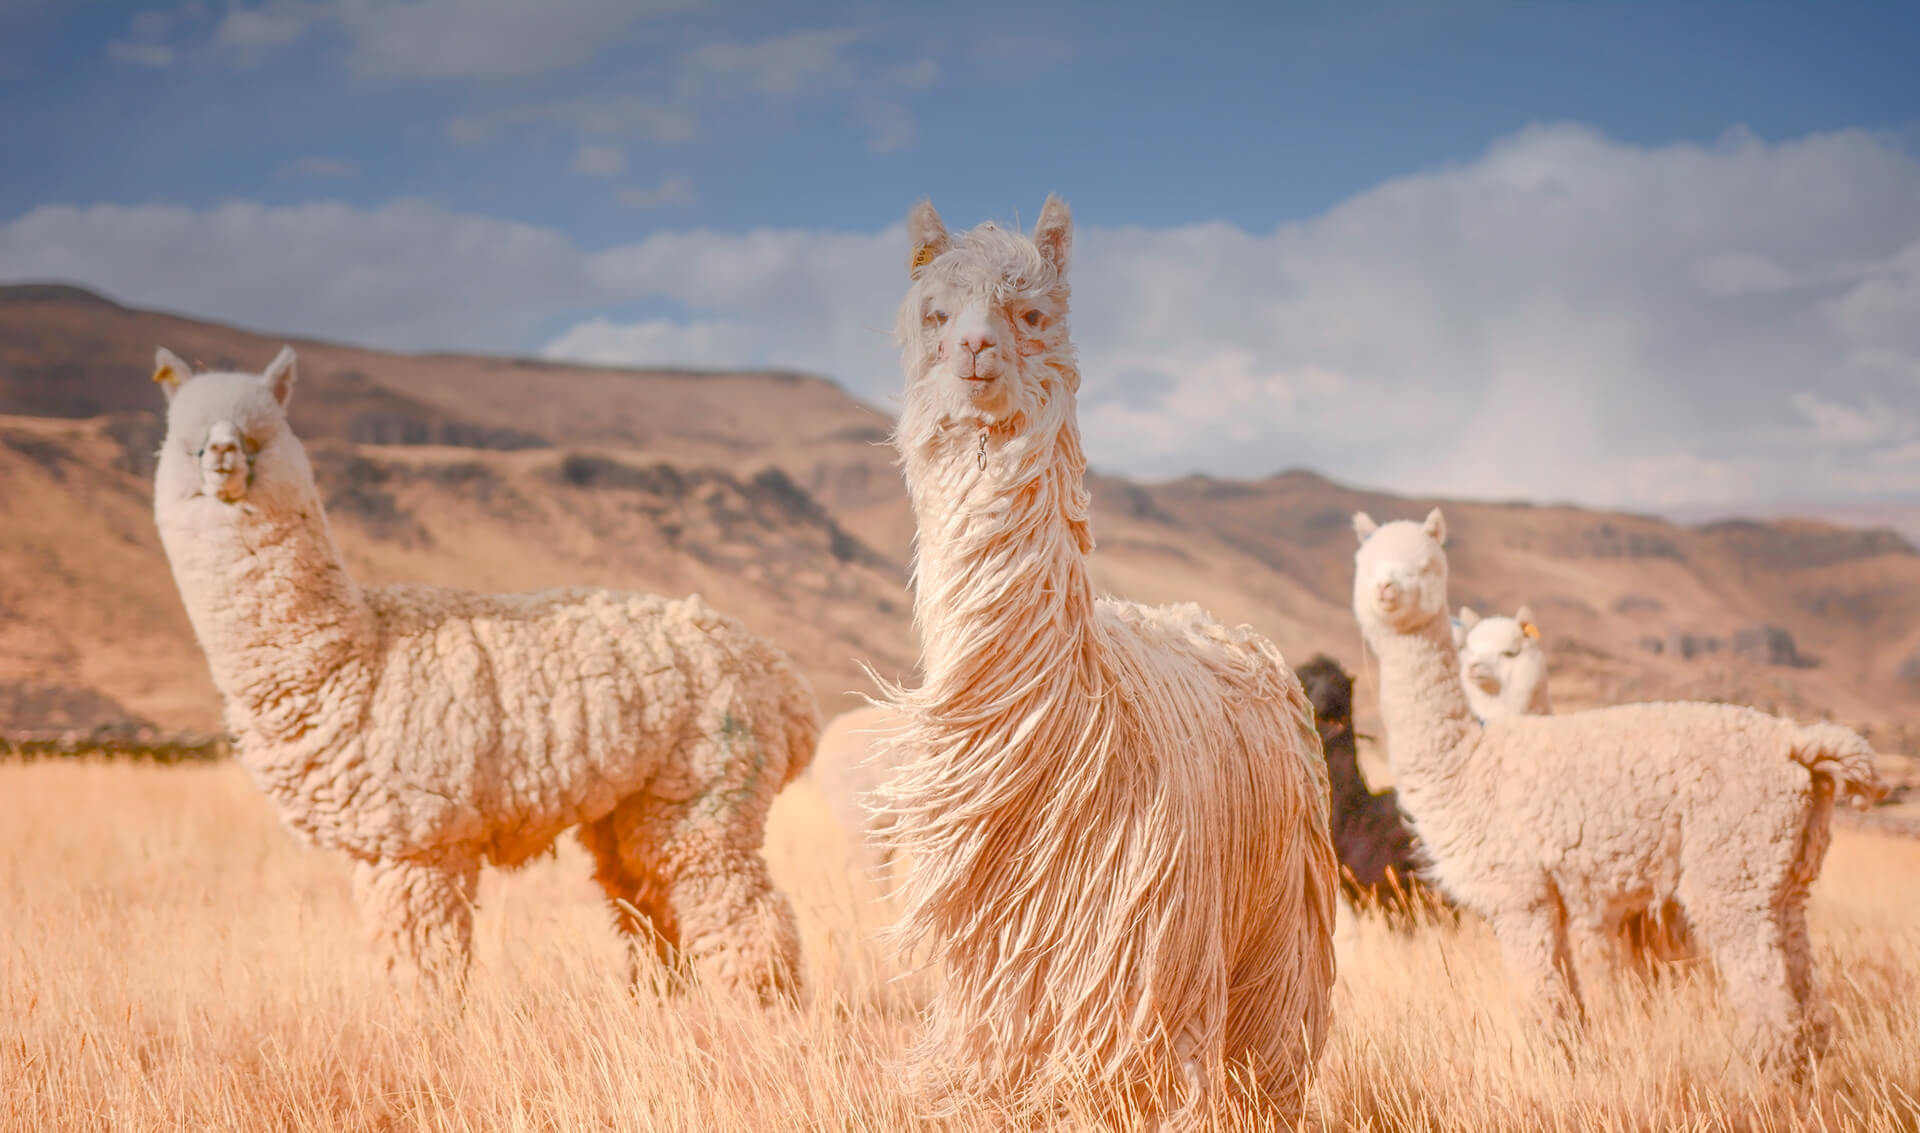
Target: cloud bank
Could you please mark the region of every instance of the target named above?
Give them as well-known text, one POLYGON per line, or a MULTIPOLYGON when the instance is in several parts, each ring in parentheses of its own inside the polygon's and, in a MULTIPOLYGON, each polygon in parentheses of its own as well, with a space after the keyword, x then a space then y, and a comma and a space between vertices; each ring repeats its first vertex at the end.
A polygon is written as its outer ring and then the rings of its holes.
MULTIPOLYGON (((1260 475, 1295 465, 1405 491, 1554 499, 1653 509, 1736 507, 1770 499, 1920 499, 1920 162, 1893 142, 1856 130, 1770 143, 1736 131, 1712 145, 1631 146, 1567 124, 1527 129, 1496 144, 1475 160, 1386 182, 1312 219, 1251 233, 1223 223, 1164 229, 1082 227, 1077 237, 1074 320, 1084 368, 1083 420, 1095 464, 1139 475, 1260 475)), ((829 373, 864 398, 886 405, 899 380, 888 329, 905 280, 899 224, 868 233, 798 230, 661 232, 634 244, 585 250, 555 231, 405 201, 369 210, 324 203, 277 209, 237 202, 200 212, 163 206, 40 207, 0 227, 0 273, 12 279, 62 277, 99 287, 128 302, 399 349, 517 350, 607 364, 780 365, 829 373)))

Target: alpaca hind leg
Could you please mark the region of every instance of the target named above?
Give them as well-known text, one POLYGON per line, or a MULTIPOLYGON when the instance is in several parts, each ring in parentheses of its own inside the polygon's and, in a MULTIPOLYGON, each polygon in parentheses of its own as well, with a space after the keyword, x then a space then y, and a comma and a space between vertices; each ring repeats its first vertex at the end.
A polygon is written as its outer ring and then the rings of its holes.
MULTIPOLYGON (((630 981, 639 985, 644 974, 639 949, 650 946, 661 970, 669 976, 666 990, 679 990, 678 976, 684 973, 679 946, 679 927, 666 897, 666 882, 656 868, 656 862, 643 854, 625 854, 619 831, 620 825, 617 812, 579 827, 578 837, 595 861, 594 876, 613 908, 616 929, 629 941, 630 981)), ((621 804, 634 806, 636 818, 645 805, 636 800, 621 804)))
POLYGON ((1686 906, 1692 925, 1710 953, 1737 1020, 1737 1043, 1759 1065, 1770 1068, 1797 1064, 1804 1051, 1801 1029, 1801 1002, 1795 994, 1789 967, 1787 934, 1778 908, 1730 903, 1715 904, 1696 901, 1686 906))
POLYGON ((1806 921, 1807 892, 1804 888, 1796 887, 1783 902, 1779 916, 1786 957, 1789 988, 1799 1006, 1804 1045, 1809 1052, 1817 1055, 1824 1052, 1829 1042, 1834 1021, 1832 1012, 1820 990, 1815 976, 1812 948, 1806 921))
POLYGON ((616 841, 618 859, 627 875, 656 878, 658 898, 650 897, 655 926, 667 925, 675 957, 706 982, 766 1000, 796 992, 799 978, 798 928, 791 907, 773 882, 761 853, 766 807, 720 813, 697 798, 689 802, 649 801, 644 807, 624 803, 608 820, 607 830, 616 841))
POLYGON ((462 995, 470 960, 474 899, 478 876, 478 858, 460 851, 446 851, 421 858, 360 860, 353 867, 353 892, 377 958, 390 976, 413 991, 432 997, 462 995))

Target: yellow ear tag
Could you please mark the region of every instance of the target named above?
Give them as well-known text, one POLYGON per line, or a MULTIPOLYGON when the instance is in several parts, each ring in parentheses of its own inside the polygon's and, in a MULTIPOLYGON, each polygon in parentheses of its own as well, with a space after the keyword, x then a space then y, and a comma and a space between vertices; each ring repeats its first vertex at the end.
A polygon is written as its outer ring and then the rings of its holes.
POLYGON ((916 247, 910 262, 910 267, 915 271, 937 259, 937 254, 931 246, 923 244, 916 247))
POLYGON ((157 368, 152 376, 152 381, 156 383, 165 383, 175 378, 175 370, 169 364, 163 364, 157 368))
POLYGON ((1529 638, 1538 639, 1541 635, 1539 628, 1533 623, 1529 622, 1523 624, 1521 628, 1524 635, 1529 638))

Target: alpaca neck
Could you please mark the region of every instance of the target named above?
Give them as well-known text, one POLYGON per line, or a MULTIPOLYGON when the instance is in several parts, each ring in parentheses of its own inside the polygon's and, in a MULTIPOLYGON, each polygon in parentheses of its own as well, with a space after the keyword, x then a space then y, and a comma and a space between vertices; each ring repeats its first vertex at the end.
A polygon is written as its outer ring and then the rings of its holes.
POLYGON ((286 742, 306 734, 316 710, 331 703, 342 690, 362 688, 375 634, 372 615, 361 591, 347 571, 311 482, 296 488, 283 487, 231 506, 199 496, 159 510, 159 528, 185 605, 227 709, 228 724, 244 741, 286 742))
POLYGON ((970 728, 1016 716, 1052 685, 1084 675, 1075 665, 1087 655, 1093 598, 1086 557, 1091 546, 1082 454, 1070 394, 1061 392, 1050 407, 1052 419, 1027 430, 989 430, 984 461, 979 426, 947 426, 907 459, 908 480, 919 525, 915 569, 915 617, 923 643, 921 704, 947 727, 970 728))
POLYGON ((1350 727, 1344 723, 1331 726, 1323 732, 1323 750, 1328 767, 1331 796, 1336 813, 1349 812, 1370 799, 1372 794, 1358 767, 1356 746, 1350 727))
POLYGON ((1368 635, 1381 665, 1379 698, 1395 786, 1403 799, 1456 781, 1480 727, 1469 707, 1457 655, 1445 619, 1434 618, 1417 630, 1402 634, 1380 629, 1368 635))

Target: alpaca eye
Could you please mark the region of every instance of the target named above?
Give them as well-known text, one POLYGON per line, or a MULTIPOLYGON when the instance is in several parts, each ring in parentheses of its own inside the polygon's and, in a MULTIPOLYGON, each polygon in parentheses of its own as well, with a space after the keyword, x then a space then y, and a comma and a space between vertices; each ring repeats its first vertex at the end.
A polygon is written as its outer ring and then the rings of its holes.
POLYGON ((260 442, 251 436, 242 437, 242 446, 245 452, 249 455, 256 455, 259 451, 261 447, 260 442))
POLYGON ((926 316, 928 322, 935 326, 943 325, 948 319, 948 315, 945 311, 937 309, 931 309, 926 316))
POLYGON ((1030 327, 1038 327, 1043 317, 1039 310, 1035 309, 1029 309, 1022 317, 1024 322, 1030 327))

